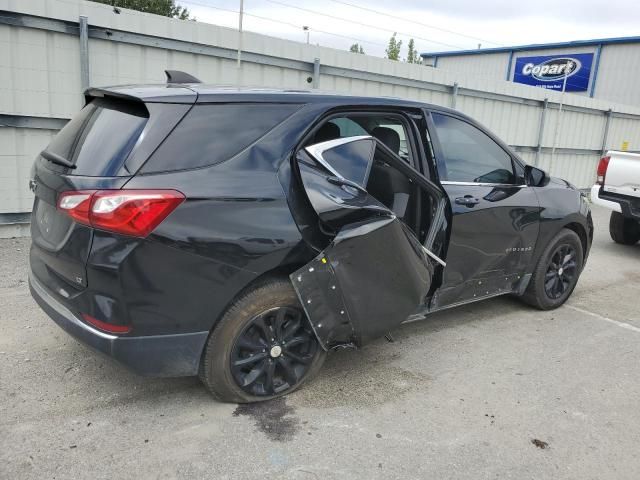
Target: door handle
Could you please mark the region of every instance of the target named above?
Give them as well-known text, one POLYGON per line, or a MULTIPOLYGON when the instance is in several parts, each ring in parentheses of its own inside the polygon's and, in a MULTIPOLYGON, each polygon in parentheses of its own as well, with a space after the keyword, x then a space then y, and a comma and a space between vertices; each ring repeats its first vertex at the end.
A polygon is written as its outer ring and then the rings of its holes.
POLYGON ((459 197, 455 198, 455 203, 461 205, 472 207, 478 204, 480 201, 479 199, 474 197, 470 195, 466 195, 463 197, 459 197))

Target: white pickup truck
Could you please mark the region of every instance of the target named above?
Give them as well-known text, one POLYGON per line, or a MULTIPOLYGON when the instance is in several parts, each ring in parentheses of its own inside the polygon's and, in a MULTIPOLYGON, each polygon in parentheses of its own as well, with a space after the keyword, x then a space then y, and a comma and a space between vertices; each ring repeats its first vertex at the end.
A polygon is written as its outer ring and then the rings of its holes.
POLYGON ((611 209, 610 226, 610 235, 615 242, 631 246, 640 240, 640 154, 618 151, 609 151, 600 161, 597 168, 597 181, 591 190, 591 198, 593 203, 611 209))

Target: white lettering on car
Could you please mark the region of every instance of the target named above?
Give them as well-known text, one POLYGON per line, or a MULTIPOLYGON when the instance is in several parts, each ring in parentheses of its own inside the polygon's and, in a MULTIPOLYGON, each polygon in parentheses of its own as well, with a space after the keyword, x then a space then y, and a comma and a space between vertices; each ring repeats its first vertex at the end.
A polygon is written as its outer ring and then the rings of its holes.
POLYGON ((530 251, 534 248, 532 246, 529 246, 525 247, 510 247, 505 249, 505 251, 507 254, 517 252, 523 252, 530 251))

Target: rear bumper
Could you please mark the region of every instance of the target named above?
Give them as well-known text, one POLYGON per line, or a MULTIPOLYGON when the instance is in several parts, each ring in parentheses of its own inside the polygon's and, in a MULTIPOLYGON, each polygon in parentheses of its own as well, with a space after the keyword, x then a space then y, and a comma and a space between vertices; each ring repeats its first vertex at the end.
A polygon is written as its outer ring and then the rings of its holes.
POLYGON ((592 200, 599 205, 606 206, 611 209, 622 214, 624 218, 640 221, 640 199, 636 197, 632 197, 625 195, 617 194, 604 191, 600 192, 599 185, 594 185, 591 192, 592 200), (597 197, 597 201, 593 200, 597 197))
POLYGON ((619 203, 601 198, 600 195, 600 190, 601 186, 597 184, 592 186, 590 195, 591 201, 595 204, 609 209, 617 212, 621 212, 621 207, 619 203))
POLYGON ((54 298, 34 276, 30 274, 29 283, 31 294, 42 309, 64 330, 73 337, 95 349, 115 359, 136 373, 146 376, 167 377, 188 376, 197 375, 201 355, 208 336, 208 331, 194 333, 132 337, 121 337, 102 332, 88 325, 81 320, 64 305, 54 298))

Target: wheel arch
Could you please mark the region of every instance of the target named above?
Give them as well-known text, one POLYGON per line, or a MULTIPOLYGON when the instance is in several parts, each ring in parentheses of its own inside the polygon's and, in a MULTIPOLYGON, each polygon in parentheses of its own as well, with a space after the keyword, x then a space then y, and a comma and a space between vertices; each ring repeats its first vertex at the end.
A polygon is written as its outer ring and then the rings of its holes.
MULTIPOLYGON (((251 291, 273 281, 280 280, 290 281, 288 276, 306 264, 308 260, 297 259, 295 261, 277 265, 261 273, 247 283, 234 294, 220 310, 218 315, 211 324, 208 335, 207 340, 211 335, 220 322, 222 318, 229 309, 237 300, 251 291)), ((201 369, 207 342, 206 341, 200 354, 200 367, 201 369)))
POLYGON ((295 322, 293 330, 289 331, 288 323, 279 325, 285 328, 285 332, 271 322, 273 329, 270 337, 262 337, 261 345, 236 347, 238 340, 257 317, 263 317, 265 313, 273 316, 274 307, 290 306, 297 300, 286 273, 295 267, 292 263, 277 266, 257 276, 240 290, 225 308, 210 330, 199 359, 198 368, 198 377, 216 399, 238 403, 246 403, 274 398, 296 389, 315 375, 324 361, 326 354, 316 340, 310 328, 300 321, 300 314, 304 319, 304 312, 300 311, 295 322), (272 368, 261 366, 259 373, 248 383, 244 380, 254 372, 234 372, 234 361, 247 360, 254 354, 241 354, 238 350, 246 348, 258 353, 257 361, 267 358, 279 357, 281 353, 289 357, 289 361, 281 363, 274 360, 272 368), (288 382, 285 390, 274 388, 274 373, 278 368, 277 364, 281 364, 279 376, 288 382), (306 367, 300 373, 296 367, 295 379, 282 373, 282 368, 291 373, 291 360, 306 367), (305 330, 304 337, 310 346, 307 350, 299 352, 288 350, 300 344, 302 336, 301 329, 305 330), (255 389, 245 389, 268 371, 262 381, 262 387, 255 389), (283 349, 277 352, 272 349, 277 346, 283 349), (289 339, 299 339, 290 344, 289 339), (265 345, 271 338, 271 345, 265 345))
POLYGON ((561 230, 565 228, 573 232, 579 237, 583 255, 583 267, 587 260, 593 238, 591 218, 578 212, 567 215, 548 218, 543 218, 540 224, 540 229, 535 248, 535 253, 529 267, 531 272, 535 269, 546 247, 561 230))
POLYGON ((589 242, 587 232, 584 226, 577 222, 573 221, 566 224, 562 227, 570 230, 576 233, 580 240, 583 252, 583 264, 585 264, 589 249, 589 242))
POLYGON ((276 280, 285 280, 289 281, 289 275, 291 274, 309 262, 300 260, 292 263, 282 264, 265 271, 257 276, 237 292, 228 302, 212 326, 212 330, 216 326, 218 322, 231 305, 235 303, 237 299, 249 292, 261 286, 276 280))

